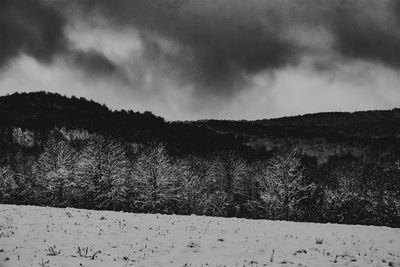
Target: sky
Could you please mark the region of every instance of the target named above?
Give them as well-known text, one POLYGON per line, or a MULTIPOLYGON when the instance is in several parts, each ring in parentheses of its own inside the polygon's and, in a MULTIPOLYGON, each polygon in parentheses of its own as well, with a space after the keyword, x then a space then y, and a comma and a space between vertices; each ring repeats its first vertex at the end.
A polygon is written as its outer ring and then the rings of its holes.
POLYGON ((329 111, 349 111, 379 109, 389 109, 400 106, 400 1, 394 0, 150 0, 1 0, 0 5, 0 95, 16 92, 46 91, 88 98, 107 105, 112 109, 130 109, 136 111, 150 111, 169 120, 220 119, 259 119, 329 111))

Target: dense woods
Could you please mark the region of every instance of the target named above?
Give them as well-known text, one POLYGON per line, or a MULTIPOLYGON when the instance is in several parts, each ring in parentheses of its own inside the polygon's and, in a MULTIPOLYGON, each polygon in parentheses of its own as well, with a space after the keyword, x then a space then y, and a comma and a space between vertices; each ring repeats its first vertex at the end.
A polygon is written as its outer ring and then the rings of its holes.
POLYGON ((305 156, 299 147, 292 146, 270 151, 245 146, 246 138, 230 133, 220 134, 203 125, 195 126, 185 123, 169 123, 149 113, 111 112, 105 107, 85 100, 69 99, 51 94, 39 93, 31 95, 15 95, 0 99, 0 108, 8 114, 1 113, 0 144, 0 203, 7 203, 131 211, 138 212, 188 214, 319 222, 386 225, 400 228, 400 162, 397 154, 371 161, 351 155, 330 157, 325 163, 318 162, 318 158, 305 156), (18 99, 18 105, 11 106, 13 99, 18 99), (37 109, 49 109, 41 113, 37 109), (26 101, 22 106, 20 100, 26 101))

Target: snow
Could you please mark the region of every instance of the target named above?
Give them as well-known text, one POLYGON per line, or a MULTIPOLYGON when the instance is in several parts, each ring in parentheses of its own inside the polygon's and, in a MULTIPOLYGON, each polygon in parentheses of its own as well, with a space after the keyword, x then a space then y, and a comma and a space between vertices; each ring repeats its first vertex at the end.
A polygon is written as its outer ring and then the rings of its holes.
POLYGON ((197 216, 186 216, 114 212, 27 206, 0 205, 0 267, 25 266, 82 266, 86 267, 143 266, 306 266, 400 266, 400 230, 386 227, 304 223, 197 216))

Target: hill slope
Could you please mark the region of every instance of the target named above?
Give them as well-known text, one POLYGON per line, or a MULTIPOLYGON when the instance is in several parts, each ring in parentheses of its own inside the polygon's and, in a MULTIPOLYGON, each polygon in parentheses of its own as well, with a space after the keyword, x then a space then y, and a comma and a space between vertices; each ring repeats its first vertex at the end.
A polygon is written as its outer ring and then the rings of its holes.
POLYGON ((348 113, 344 112, 320 113, 266 120, 246 121, 207 120, 187 122, 167 122, 149 112, 142 113, 130 111, 111 111, 106 106, 81 98, 69 98, 56 94, 37 92, 38 93, 16 94, 0 97, 0 135, 0 140, 4 140, 4 129, 12 127, 19 127, 36 131, 39 136, 44 134, 54 127, 72 129, 84 129, 120 138, 128 142, 162 142, 167 143, 170 151, 176 154, 186 153, 207 154, 217 151, 226 150, 234 150, 253 155, 260 151, 266 152, 291 147, 296 147, 304 154, 316 158, 321 162, 327 161, 329 157, 350 155, 368 160, 392 161, 400 156, 400 109, 348 113))
POLYGON ((241 146, 232 135, 218 134, 208 128, 188 125, 183 123, 165 122, 163 118, 155 116, 150 112, 143 113, 123 110, 119 111, 112 111, 105 106, 82 98, 69 98, 56 94, 41 92, 33 93, 18 93, 0 97, 0 140, 6 140, 4 130, 8 128, 17 127, 34 131, 36 136, 45 140, 47 132, 55 127, 70 129, 84 129, 90 132, 96 132, 118 138, 126 142, 146 143, 151 142, 163 142, 168 144, 171 151, 178 153, 208 153, 212 151, 227 148, 233 148, 241 146))
POLYGON ((343 156, 349 154, 356 157, 362 157, 366 160, 376 160, 381 157, 385 160, 392 160, 400 155, 400 108, 391 110, 356 112, 341 112, 321 113, 265 120, 249 121, 227 121, 209 120, 192 122, 193 125, 203 126, 222 134, 233 134, 243 138, 248 146, 262 148, 269 150, 280 149, 287 147, 297 147, 303 154, 316 157, 321 161, 326 161, 331 156, 343 156))

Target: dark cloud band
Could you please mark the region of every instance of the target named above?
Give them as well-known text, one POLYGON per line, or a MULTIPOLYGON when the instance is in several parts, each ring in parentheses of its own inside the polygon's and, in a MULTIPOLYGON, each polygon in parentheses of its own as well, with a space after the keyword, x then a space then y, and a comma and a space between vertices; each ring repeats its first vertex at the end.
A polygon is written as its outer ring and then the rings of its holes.
POLYGON ((49 62, 54 54, 65 49, 66 39, 64 35, 64 27, 66 23, 65 17, 60 12, 40 1, 30 0, 4 0, 0 2, 0 66, 5 64, 11 59, 21 53, 25 53, 31 55, 37 59, 44 62, 49 62))
MULTIPOLYGON (((400 28, 398 23, 400 7, 397 0, 334 0, 330 1, 310 0, 293 1, 289 0, 250 0, 246 1, 232 0, 206 0, 202 1, 186 0, 139 0, 123 1, 90 0, 80 2, 81 8, 88 14, 105 18, 109 23, 123 27, 129 27, 170 40, 190 52, 191 62, 187 58, 187 53, 180 59, 173 55, 165 58, 172 58, 171 64, 177 68, 182 67, 183 76, 188 77, 200 88, 211 88, 211 90, 232 90, 236 81, 240 81, 247 75, 263 71, 274 70, 297 63, 301 57, 308 54, 313 56, 315 47, 307 47, 296 42, 296 36, 288 36, 287 31, 292 35, 302 35, 295 30, 299 28, 312 30, 316 27, 325 28, 333 38, 332 52, 347 60, 358 59, 386 65, 396 68, 400 67, 400 28)), ((167 53, 159 45, 157 53, 167 53)), ((322 35, 305 38, 324 38, 322 35)), ((309 43, 314 40, 304 40, 309 43)))
POLYGON ((68 39, 65 34, 65 29, 68 22, 68 17, 60 10, 50 2, 35 0, 2 0, 0 3, 0 68, 5 65, 11 60, 21 54, 27 54, 44 63, 51 63, 55 55, 65 57, 75 65, 81 68, 91 74, 96 74, 113 73, 118 68, 101 53, 96 51, 83 51, 75 50, 70 44, 68 39))
POLYGON ((363 60, 396 68, 400 68, 400 3, 396 0, 334 0, 330 1, 312 0, 201 0, 80 0, 60 1, 44 0, 2 0, 0 4, 0 67, 21 53, 26 53, 43 62, 50 62, 54 55, 67 56, 73 64, 80 67, 89 74, 101 74, 118 72, 120 67, 104 56, 101 51, 77 51, 69 43, 65 31, 66 26, 74 20, 90 20, 95 23, 97 19, 113 27, 131 28, 138 32, 144 47, 144 58, 155 63, 162 61, 177 73, 181 81, 193 85, 198 91, 213 94, 230 94, 244 85, 248 76, 264 71, 272 71, 299 63, 302 57, 321 53, 313 43, 325 43, 319 40, 328 37, 320 35, 307 35, 317 28, 324 28, 334 42, 327 48, 321 49, 329 62, 334 54, 342 60, 363 60), (165 49, 164 41, 172 43, 176 49, 165 49), (82 16, 71 15, 77 12, 82 16))

